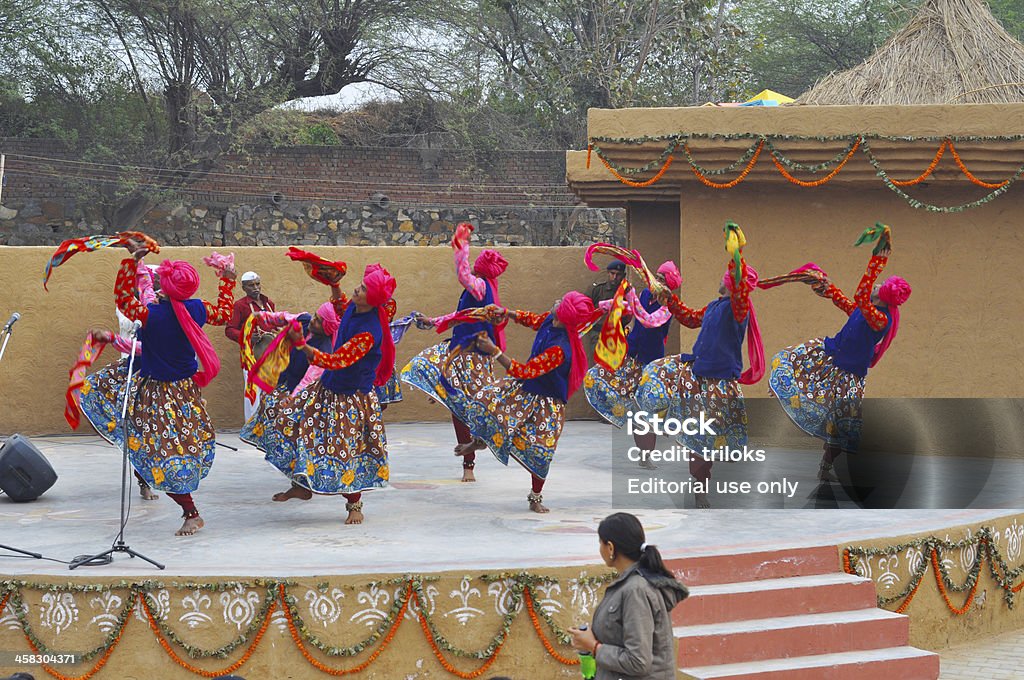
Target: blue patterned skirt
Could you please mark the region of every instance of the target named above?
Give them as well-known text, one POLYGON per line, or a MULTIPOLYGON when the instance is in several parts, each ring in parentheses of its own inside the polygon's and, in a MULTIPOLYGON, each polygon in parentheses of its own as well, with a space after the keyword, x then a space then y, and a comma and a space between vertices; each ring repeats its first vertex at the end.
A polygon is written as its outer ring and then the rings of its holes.
POLYGON ((772 359, 768 386, 792 421, 808 434, 844 451, 856 451, 859 445, 862 423, 862 402, 866 379, 838 368, 824 349, 823 339, 817 338, 805 343, 779 351, 772 359))
POLYGON ((468 395, 460 391, 447 392, 444 396, 466 415, 464 421, 473 435, 482 439, 502 465, 508 465, 510 458, 515 460, 534 475, 543 479, 547 476, 565 420, 565 403, 556 398, 535 395, 524 391, 519 380, 506 376, 498 382, 487 386, 475 394, 468 395))
POLYGON ((627 356, 619 369, 612 373, 600 365, 594 365, 588 370, 583 383, 585 394, 592 407, 606 420, 617 427, 622 428, 627 421, 626 412, 638 408, 634 398, 642 375, 642 367, 634 357, 627 356))
POLYGON ((330 391, 317 380, 296 395, 273 399, 247 422, 240 438, 264 451, 266 460, 297 484, 319 494, 355 493, 388 486, 389 472, 385 433, 379 401, 375 391, 345 395, 330 391))
POLYGON ((681 420, 698 417, 702 410, 708 419, 713 418, 715 435, 705 434, 688 435, 682 432, 674 438, 678 443, 697 453, 702 453, 704 448, 711 449, 726 447, 740 448, 747 444, 747 419, 743 395, 738 380, 733 380, 696 377, 692 372, 692 361, 684 361, 680 355, 671 355, 648 364, 643 370, 636 396, 639 407, 651 414, 666 411, 665 417, 681 420))
MULTIPOLYGON (((126 359, 115 364, 111 364, 85 378, 80 394, 80 403, 81 411, 98 434, 108 442, 120 448, 123 443, 123 432, 121 414, 128 364, 126 359)), ((137 383, 139 378, 137 372, 133 376, 133 383, 137 383)))
POLYGON ((397 369, 393 371, 388 381, 383 385, 374 387, 381 405, 401 402, 403 398, 401 386, 397 369))
POLYGON ((167 493, 184 494, 194 492, 209 472, 215 458, 215 432, 202 400, 199 388, 192 378, 171 382, 163 382, 148 377, 132 381, 132 396, 129 403, 127 426, 129 460, 142 479, 153 488, 167 493))
POLYGON ((465 411, 466 400, 451 399, 449 393, 459 392, 465 395, 475 395, 488 386, 496 384, 500 379, 493 372, 493 359, 476 351, 464 351, 452 359, 444 373, 443 377, 447 384, 442 381, 442 370, 448 354, 450 340, 445 340, 440 343, 424 350, 414 357, 402 370, 400 376, 402 381, 422 391, 430 397, 446 406, 457 418, 468 424, 468 415, 465 411))

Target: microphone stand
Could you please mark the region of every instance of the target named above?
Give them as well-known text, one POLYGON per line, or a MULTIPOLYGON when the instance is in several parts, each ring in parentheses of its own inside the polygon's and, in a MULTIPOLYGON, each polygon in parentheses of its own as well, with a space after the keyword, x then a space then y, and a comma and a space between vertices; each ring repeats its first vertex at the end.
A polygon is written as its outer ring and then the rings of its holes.
POLYGON ((78 556, 69 563, 69 570, 82 566, 98 566, 112 563, 114 553, 125 553, 133 558, 137 557, 149 563, 162 570, 166 566, 130 548, 124 541, 124 531, 127 521, 126 501, 128 492, 129 479, 128 466, 128 433, 127 418, 128 402, 130 397, 136 345, 137 341, 137 333, 140 326, 137 321, 132 330, 132 343, 121 413, 122 423, 122 465, 121 488, 120 523, 118 534, 110 549, 95 555, 78 556))

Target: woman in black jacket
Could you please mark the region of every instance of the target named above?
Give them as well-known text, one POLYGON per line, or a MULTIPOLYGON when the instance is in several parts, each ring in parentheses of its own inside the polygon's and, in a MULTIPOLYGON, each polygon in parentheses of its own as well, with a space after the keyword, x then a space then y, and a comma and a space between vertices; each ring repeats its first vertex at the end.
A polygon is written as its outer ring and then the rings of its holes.
POLYGON ((620 575, 607 588, 604 597, 595 611, 592 625, 589 630, 571 629, 573 647, 581 652, 592 654, 596 660, 597 672, 594 680, 672 680, 676 678, 675 643, 670 611, 689 594, 687 589, 667 570, 656 547, 647 545, 642 525, 635 516, 627 513, 615 513, 605 518, 598 527, 600 554, 606 565, 615 569, 620 575))

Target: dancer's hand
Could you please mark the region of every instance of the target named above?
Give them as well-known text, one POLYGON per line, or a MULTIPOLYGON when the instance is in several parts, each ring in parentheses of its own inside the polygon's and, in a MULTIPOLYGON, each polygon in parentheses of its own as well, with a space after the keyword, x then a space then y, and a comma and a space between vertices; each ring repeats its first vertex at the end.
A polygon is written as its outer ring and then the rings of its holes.
POLYGON ((147 254, 148 250, 144 244, 134 239, 128 239, 122 246, 138 261, 142 259, 147 254))
POLYGON ((232 280, 236 280, 237 276, 236 272, 233 266, 223 270, 220 276, 223 279, 232 280))
POLYGON ((414 322, 418 329, 424 330, 436 327, 436 325, 432 319, 418 312, 416 312, 414 316, 414 322))
POLYGON ((94 328, 89 331, 95 341, 105 343, 112 343, 114 340, 114 335, 110 330, 99 328, 94 328))
POLYGON ((501 321, 507 320, 509 315, 509 310, 492 303, 484 307, 485 312, 490 318, 501 321))
POLYGON ((498 347, 491 341, 486 332, 481 332, 476 339, 476 345, 477 349, 486 354, 493 355, 497 354, 499 351, 498 347))

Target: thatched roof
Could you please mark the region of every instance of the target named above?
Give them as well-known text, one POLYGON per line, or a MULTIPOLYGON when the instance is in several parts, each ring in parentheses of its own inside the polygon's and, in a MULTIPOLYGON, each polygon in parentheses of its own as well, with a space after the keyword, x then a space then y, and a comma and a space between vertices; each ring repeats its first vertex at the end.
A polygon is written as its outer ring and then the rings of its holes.
POLYGON ((1024 102, 1024 45, 1013 38, 992 15, 985 0, 925 0, 917 15, 874 54, 858 66, 846 71, 828 75, 797 99, 797 104, 837 105, 922 104, 1024 102))

